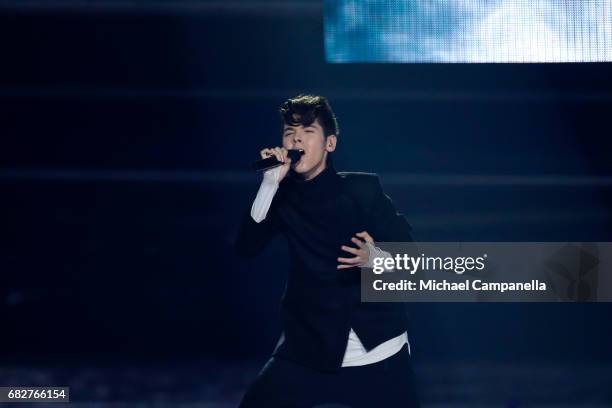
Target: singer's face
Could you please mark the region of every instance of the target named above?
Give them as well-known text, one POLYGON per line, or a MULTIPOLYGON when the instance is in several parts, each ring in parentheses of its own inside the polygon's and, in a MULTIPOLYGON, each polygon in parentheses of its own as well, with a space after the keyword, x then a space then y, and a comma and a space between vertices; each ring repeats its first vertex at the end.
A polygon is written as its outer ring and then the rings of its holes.
POLYGON ((294 171, 303 175, 307 178, 311 175, 316 175, 325 168, 327 153, 335 150, 335 138, 332 144, 327 140, 332 137, 325 138, 323 130, 317 118, 311 125, 305 127, 301 125, 295 126, 284 124, 283 133, 283 147, 290 149, 303 149, 304 153, 299 161, 291 165, 294 171))

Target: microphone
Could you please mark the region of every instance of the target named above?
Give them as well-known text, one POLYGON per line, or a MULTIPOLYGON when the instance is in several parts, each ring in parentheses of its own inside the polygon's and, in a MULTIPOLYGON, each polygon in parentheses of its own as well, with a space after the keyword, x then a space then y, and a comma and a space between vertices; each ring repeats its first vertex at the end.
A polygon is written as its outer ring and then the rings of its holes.
MULTIPOLYGON (((258 160, 251 165, 252 169, 256 171, 263 171, 284 164, 276 159, 277 158, 273 155, 267 158, 258 160)), ((291 160, 293 164, 298 161, 304 153, 304 150, 300 149, 288 149, 288 156, 291 160)))

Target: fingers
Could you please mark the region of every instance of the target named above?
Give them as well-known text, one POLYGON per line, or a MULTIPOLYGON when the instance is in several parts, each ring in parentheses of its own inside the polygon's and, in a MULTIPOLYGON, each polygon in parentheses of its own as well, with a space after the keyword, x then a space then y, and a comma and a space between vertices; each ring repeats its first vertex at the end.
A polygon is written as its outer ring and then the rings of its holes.
POLYGON ((287 164, 291 162, 291 160, 288 156, 288 151, 286 148, 282 147, 277 147, 278 151, 282 159, 281 161, 287 165, 287 164))
POLYGON ((337 269, 340 269, 353 268, 359 265, 339 265, 338 264, 337 269))
POLYGON ((345 263, 347 265, 338 265, 336 269, 343 269, 349 267, 359 266, 363 261, 362 254, 362 250, 360 250, 346 246, 340 246, 344 251, 352 253, 358 256, 350 258, 342 257, 338 257, 336 261, 345 263))
POLYGON ((282 153, 278 150, 281 148, 276 147, 278 148, 267 148, 260 150, 260 154, 263 160, 264 159, 273 156, 279 161, 283 161, 282 157, 282 153))
POLYGON ((265 148, 261 150, 260 153, 261 158, 264 159, 270 157, 272 154, 273 156, 272 149, 266 148, 265 148))
POLYGON ((275 147, 273 150, 275 156, 278 161, 283 162, 284 162, 283 154, 281 148, 279 147, 275 147))
POLYGON ((352 258, 347 258, 339 257, 336 259, 340 262, 342 262, 352 264, 356 264, 360 262, 361 262, 361 257, 357 256, 352 258))
POLYGON ((361 240, 357 238, 353 237, 352 239, 351 237, 351 241, 356 244, 359 248, 364 248, 365 246, 364 242, 361 240))
POLYGON ((360 255, 360 250, 355 248, 350 247, 343 245, 342 244, 341 249, 352 254, 356 255, 360 255))
MULTIPOLYGON (((338 265, 336 269, 342 269, 360 266, 369 255, 369 250, 367 250, 364 241, 353 236, 350 240, 360 248, 355 248, 343 245, 341 247, 342 250, 357 256, 350 258, 338 257, 337 260, 346 264, 344 265, 338 265)), ((360 232, 355 234, 360 237, 367 242, 374 243, 373 238, 365 231, 360 232)))
POLYGON ((367 231, 361 231, 363 232, 356 233, 356 235, 362 238, 367 242, 372 243, 374 243, 374 241, 367 231))
POLYGON ((344 258, 340 257, 336 259, 340 262, 344 262, 346 264, 343 264, 337 265, 337 269, 343 269, 348 268, 355 267, 360 265, 362 261, 360 257, 356 256, 358 257, 350 258, 344 258))
POLYGON ((279 161, 284 163, 291 162, 291 160, 288 156, 288 150, 283 147, 276 147, 272 148, 266 148, 261 150, 260 153, 261 158, 264 159, 273 156, 279 161))

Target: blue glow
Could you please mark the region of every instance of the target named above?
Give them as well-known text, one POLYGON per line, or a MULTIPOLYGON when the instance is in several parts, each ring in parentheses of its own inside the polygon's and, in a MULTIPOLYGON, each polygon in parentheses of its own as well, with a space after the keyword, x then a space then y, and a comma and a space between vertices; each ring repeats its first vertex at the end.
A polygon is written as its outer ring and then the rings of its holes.
POLYGON ((327 61, 339 63, 350 62, 457 62, 477 63, 544 62, 603 62, 612 60, 612 0, 409 0, 393 1, 371 0, 325 0, 325 41, 327 61))

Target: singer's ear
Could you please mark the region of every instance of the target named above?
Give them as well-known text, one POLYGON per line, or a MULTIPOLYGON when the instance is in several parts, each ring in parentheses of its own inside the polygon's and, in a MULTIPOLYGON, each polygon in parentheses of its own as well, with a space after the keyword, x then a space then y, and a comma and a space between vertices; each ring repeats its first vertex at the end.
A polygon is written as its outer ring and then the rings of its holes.
POLYGON ((336 135, 328 135, 326 138, 326 143, 325 147, 328 152, 332 152, 336 149, 337 139, 336 135))

